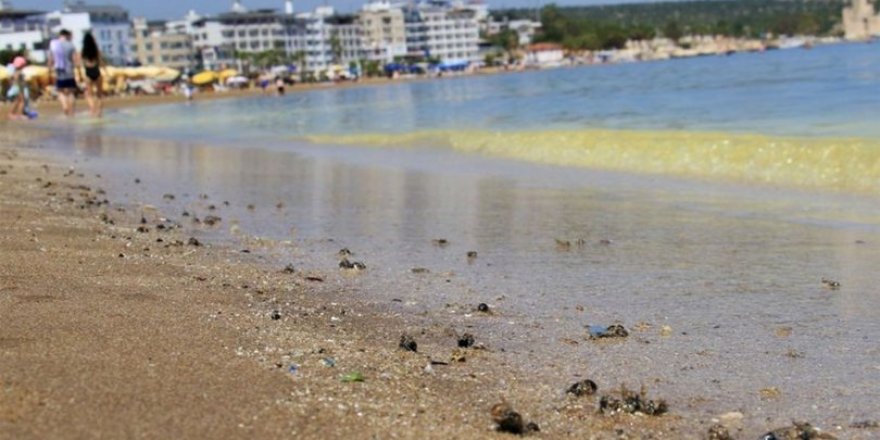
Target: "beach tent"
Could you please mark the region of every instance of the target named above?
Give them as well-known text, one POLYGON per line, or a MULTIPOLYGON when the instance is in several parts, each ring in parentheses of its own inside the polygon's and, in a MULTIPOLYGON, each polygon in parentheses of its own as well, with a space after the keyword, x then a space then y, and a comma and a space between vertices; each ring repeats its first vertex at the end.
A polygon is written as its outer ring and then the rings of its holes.
POLYGON ((218 77, 217 73, 212 71, 204 71, 192 77, 192 83, 198 86, 207 85, 212 83, 216 81, 218 77))

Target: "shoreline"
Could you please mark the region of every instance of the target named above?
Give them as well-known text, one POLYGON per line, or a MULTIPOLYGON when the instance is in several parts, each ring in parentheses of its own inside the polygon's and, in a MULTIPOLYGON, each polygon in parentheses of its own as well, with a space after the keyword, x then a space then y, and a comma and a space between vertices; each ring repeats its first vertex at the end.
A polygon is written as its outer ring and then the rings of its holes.
POLYGON ((333 276, 353 276, 334 267, 322 272, 286 274, 279 268, 263 268, 259 256, 221 245, 187 246, 190 230, 157 230, 162 213, 149 210, 146 226, 139 224, 140 208, 113 203, 103 206, 100 178, 78 174, 79 163, 65 163, 31 147, 34 135, 6 132, 0 177, 3 235, 1 303, 5 322, 0 339, 3 393, 0 402, 0 433, 17 438, 106 435, 250 437, 254 435, 363 438, 393 433, 412 438, 483 438, 494 435, 489 409, 504 399, 541 428, 540 437, 581 436, 620 429, 637 438, 664 436, 682 430, 680 417, 601 416, 595 413, 597 398, 566 399, 562 381, 558 390, 537 382, 502 362, 486 340, 487 349, 465 349, 466 362, 450 362, 459 329, 451 330, 434 317, 409 317, 393 304, 379 304, 329 282, 333 276), (418 354, 397 348, 402 333, 413 335, 419 343, 418 354), (341 376, 361 371, 364 383, 342 383, 341 376), (328 278, 324 283, 306 280, 316 276, 328 278), (430 365, 431 360, 450 364, 430 365))
MULTIPOLYGON (((23 238, 6 247, 30 251, 4 257, 3 268, 16 261, 32 262, 37 267, 19 282, 3 306, 24 314, 15 318, 18 327, 40 315, 71 317, 72 298, 43 298, 39 292, 50 289, 40 277, 58 267, 75 267, 83 256, 78 252, 64 255, 64 249, 102 248, 100 253, 82 260, 87 267, 106 267, 94 283, 81 271, 66 272, 51 280, 60 285, 70 278, 75 281, 77 295, 101 288, 104 297, 90 300, 102 308, 108 296, 114 309, 160 321, 163 313, 179 314, 196 323, 184 322, 148 338, 147 346, 172 339, 170 352, 183 353, 188 346, 200 349, 188 359, 212 358, 212 368, 197 370, 212 381, 186 374, 174 386, 191 391, 192 384, 235 389, 247 409, 258 409, 260 423, 244 422, 245 428, 223 424, 222 436, 240 436, 238 428, 275 437, 282 431, 308 437, 366 437, 391 432, 405 436, 436 438, 483 438, 493 435, 489 408, 503 399, 541 427, 538 437, 618 438, 618 428, 632 438, 704 438, 712 420, 683 416, 689 408, 672 406, 669 414, 658 418, 642 416, 604 416, 597 413, 598 397, 568 398, 564 391, 571 383, 603 368, 601 345, 585 363, 583 377, 541 377, 510 365, 489 340, 469 326, 451 325, 444 313, 433 310, 418 315, 394 302, 379 302, 346 280, 359 276, 331 265, 290 274, 281 274, 282 265, 261 258, 278 246, 298 246, 290 243, 252 244, 247 254, 230 239, 214 246, 163 246, 207 230, 203 225, 159 232, 160 198, 144 199, 142 205, 118 204, 79 209, 80 201, 99 196, 96 188, 109 179, 76 175, 90 167, 75 156, 34 151, 35 138, 25 129, 18 140, 10 129, 3 144, 15 143, 20 158, 0 165, 8 173, 0 176, 2 211, 24 216, 10 224, 4 215, 4 229, 37 233, 40 244, 59 240, 63 245, 43 246, 54 257, 42 264, 40 248, 23 238), (448 362, 455 347, 456 335, 470 330, 489 350, 468 350, 466 363, 426 367, 430 359, 448 362), (275 398, 275 406, 264 403, 267 396, 232 383, 252 374, 269 389, 282 388, 286 394, 275 398), (396 346, 402 333, 414 335, 421 355, 400 351, 396 346), (366 383, 343 384, 339 377, 355 370, 365 374, 366 383), (45 311, 18 308, 32 292, 45 311), (146 210, 149 232, 138 234, 140 212, 146 210), (33 181, 35 175, 52 181, 63 190, 40 187, 46 183, 33 181), (104 210, 116 224, 102 224, 99 216, 104 210), (236 375, 215 371, 234 364, 236 375), (48 177, 39 166, 45 161, 51 164, 48 177), (326 367, 324 358, 333 358, 336 367, 326 367), (307 281, 310 276, 321 276, 325 282, 307 281), (35 283, 34 293, 19 284, 35 283), (169 302, 169 307, 156 308, 157 302, 169 302), (66 192, 71 192, 74 202, 66 202, 66 192), (85 183, 92 191, 76 189, 85 183), (21 215, 16 207, 30 207, 21 215), (47 235, 35 228, 56 231, 47 235), (276 309, 282 317, 270 319, 276 309)), ((42 337, 70 343, 73 335, 61 331, 42 336, 32 325, 24 335, 0 336, 7 345, 5 361, 23 355, 23 348, 48 344, 42 337)), ((207 404, 184 410, 153 403, 148 416, 199 420, 203 411, 227 411, 207 404)), ((100 353, 119 365, 141 361, 119 342, 112 351, 100 353)), ((25 374, 8 382, 14 396, 38 395, 25 374)), ((748 407, 733 405, 730 412, 744 411, 750 425, 741 433, 760 435, 748 407)), ((125 420, 96 421, 93 413, 81 416, 111 433, 125 420)), ((114 328, 117 317, 98 317, 83 328, 114 328)), ((503 309, 497 316, 472 318, 483 325, 500 326, 506 319, 503 309)), ((80 374, 53 371, 59 382, 77 383, 83 380, 80 374)), ((179 359, 166 357, 166 374, 178 375, 179 359)), ((143 394, 151 379, 128 377, 143 394)), ((176 402, 186 399, 162 389, 154 395, 176 402)), ((700 390, 683 390, 679 400, 700 399, 700 390)), ((102 371, 97 375, 110 384, 119 379, 113 371, 102 371)), ((599 383, 600 394, 619 388, 621 383, 599 383)), ((868 438, 872 431, 849 431, 853 438, 868 438)), ((736 420, 728 420, 737 439, 736 420)), ((203 433, 196 422, 190 433, 203 433)), ((44 422, 19 415, 17 420, 44 422)), ((86 332, 92 343, 101 338, 86 332)), ((78 390, 89 398, 101 397, 78 390)), ((156 433, 145 425, 144 434, 156 433)), ((237 206, 246 200, 231 200, 237 206)), ((147 179, 142 186, 155 185, 147 179)))

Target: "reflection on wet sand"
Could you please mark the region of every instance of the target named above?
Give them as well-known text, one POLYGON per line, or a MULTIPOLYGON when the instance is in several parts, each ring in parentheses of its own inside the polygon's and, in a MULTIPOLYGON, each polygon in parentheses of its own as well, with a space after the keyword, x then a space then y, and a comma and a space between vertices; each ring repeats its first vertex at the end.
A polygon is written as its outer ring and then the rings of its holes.
POLYGON ((348 283, 378 300, 399 298, 414 311, 444 311, 454 325, 477 325, 516 364, 550 381, 588 373, 603 384, 646 384, 680 412, 715 414, 733 410, 744 411, 752 424, 788 423, 793 416, 830 426, 873 415, 877 409, 876 377, 880 354, 874 343, 880 335, 876 266, 880 266, 880 246, 875 199, 776 193, 762 188, 718 187, 462 157, 443 151, 328 150, 294 147, 243 148, 105 138, 98 133, 75 136, 76 151, 89 158, 91 168, 122 170, 114 199, 126 193, 131 202, 159 201, 163 192, 179 194, 167 207, 172 214, 186 207, 199 214, 199 193, 232 203, 219 209, 249 235, 289 240, 291 228, 296 230, 298 266, 335 267, 338 248, 350 247, 369 269, 348 283), (618 321, 635 330, 625 342, 586 341, 586 325, 608 325, 618 321), (503 318, 488 323, 473 324, 453 307, 470 310, 485 301, 503 318), (832 292, 822 287, 823 276, 841 281, 841 288, 832 292), (160 183, 149 188, 130 184, 134 176, 160 183), (473 265, 464 257, 470 249, 480 253, 473 265), (431 239, 448 238, 448 247, 432 246, 431 239), (431 274, 411 275, 413 267, 427 267, 431 274), (556 239, 582 244, 559 249, 556 239), (760 390, 777 389, 770 399, 760 390))

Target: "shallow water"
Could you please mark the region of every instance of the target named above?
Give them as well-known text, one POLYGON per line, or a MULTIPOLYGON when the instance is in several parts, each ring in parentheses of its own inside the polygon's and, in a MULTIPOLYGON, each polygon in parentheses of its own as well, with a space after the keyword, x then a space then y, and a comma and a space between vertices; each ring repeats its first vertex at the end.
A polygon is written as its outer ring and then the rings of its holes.
MULTIPOLYGON (((768 105, 755 108, 717 108, 715 116, 672 99, 667 111, 615 119, 629 130, 669 130, 656 118, 696 120, 687 130, 727 130, 745 138, 796 137, 820 148, 846 137, 868 145, 857 162, 869 170, 877 166, 875 107, 867 104, 876 94, 839 111, 821 113, 814 108, 835 102, 834 92, 805 98, 803 92, 837 83, 805 80, 806 65, 842 62, 839 87, 859 95, 862 82, 875 89, 879 77, 859 70, 857 59, 876 52, 875 46, 842 46, 811 51, 509 75, 496 84, 491 78, 469 78, 371 88, 310 92, 286 102, 272 99, 135 110, 141 119, 162 129, 150 132, 116 121, 62 128, 50 145, 76 155, 86 168, 107 175, 110 200, 156 204, 174 218, 184 209, 204 217, 208 203, 217 205, 224 226, 206 237, 245 243, 244 235, 291 241, 292 246, 268 249, 271 264, 327 271, 338 285, 419 317, 424 311, 460 329, 474 325, 474 333, 511 363, 563 390, 580 375, 590 377, 606 390, 622 383, 647 386, 651 394, 668 399, 675 413, 703 421, 726 411, 742 411, 746 417, 746 439, 796 418, 828 429, 875 417, 880 409, 880 320, 876 319, 880 304, 880 199, 866 170, 860 187, 745 178, 607 167, 566 167, 504 154, 474 154, 428 142, 403 141, 405 147, 344 142, 376 135, 352 128, 371 121, 357 119, 358 111, 328 114, 325 107, 314 108, 315 132, 254 133, 263 123, 242 112, 244 120, 226 119, 230 107, 283 108, 310 122, 309 111, 285 107, 297 100, 326 102, 333 109, 366 105, 354 97, 388 94, 395 106, 402 90, 411 90, 414 110, 434 96, 423 89, 463 87, 485 101, 550 102, 570 92, 567 76, 641 77, 645 71, 683 77, 680 93, 705 109, 719 88, 730 98, 783 90, 810 103, 797 116, 768 105), (605 325, 619 321, 632 331, 627 341, 586 341, 587 325, 605 325), (369 269, 358 276, 336 276, 336 250, 347 246, 369 269), (775 71, 781 79, 752 87, 731 81, 744 69, 756 77, 775 71), (526 93, 516 87, 522 80, 547 77, 550 91, 526 93), (469 313, 478 302, 488 303, 498 314, 488 318, 469 313), (820 281, 824 276, 842 282, 839 291, 826 290, 820 281), (328 134, 317 144, 289 138, 328 134), (762 397, 760 389, 778 387, 781 397, 762 397), (180 117, 180 123, 153 119, 158 113, 180 117), (517 90, 516 96, 495 96, 504 87, 517 90), (175 201, 158 202, 166 191, 178 195, 175 201), (572 241, 570 249, 560 249, 555 239, 572 241), (431 244, 438 237, 450 240, 444 248, 431 244), (428 267, 429 274, 410 273, 412 267, 428 267), (480 255, 469 263, 465 253, 474 250, 480 255), (668 337, 660 334, 664 324, 672 329, 668 337), (218 121, 201 123, 213 113, 218 121)), ((460 114, 447 110, 399 112, 399 131, 447 129, 438 120, 445 113, 456 127, 468 118, 505 120, 491 111, 460 114)), ((663 82, 641 85, 649 97, 664 102, 663 82)), ((624 87, 597 88, 600 92, 624 101, 624 87)), ((496 130, 506 135, 522 128, 514 121, 496 130)), ((547 130, 571 130, 545 121, 547 130)), ((843 430, 846 439, 867 434, 843 430)), ((599 130, 621 128, 598 122, 599 130)), ((629 132, 618 139, 633 139, 640 135, 629 132)))

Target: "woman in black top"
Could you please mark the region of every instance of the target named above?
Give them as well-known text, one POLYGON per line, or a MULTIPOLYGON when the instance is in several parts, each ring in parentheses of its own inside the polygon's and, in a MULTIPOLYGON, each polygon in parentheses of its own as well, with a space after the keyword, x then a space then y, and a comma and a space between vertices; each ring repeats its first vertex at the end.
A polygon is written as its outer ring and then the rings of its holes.
POLYGON ((102 109, 103 81, 101 68, 103 67, 104 62, 95 40, 91 33, 87 32, 84 36, 82 49, 81 58, 85 71, 86 81, 85 93, 90 109, 90 113, 95 117, 102 117, 102 109))

